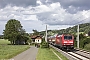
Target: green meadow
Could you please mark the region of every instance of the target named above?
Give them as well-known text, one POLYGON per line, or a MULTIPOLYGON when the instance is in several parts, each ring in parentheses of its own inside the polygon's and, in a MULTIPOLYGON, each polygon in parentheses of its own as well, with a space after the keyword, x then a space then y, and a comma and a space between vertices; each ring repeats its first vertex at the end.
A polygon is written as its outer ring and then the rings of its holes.
POLYGON ((52 50, 63 60, 69 60, 67 58, 52 48, 39 48, 36 60, 60 60, 52 51, 52 50))
POLYGON ((24 51, 28 49, 29 47, 30 49, 29 45, 7 45, 11 43, 7 40, 1 39, 0 39, 0 60, 3 59, 9 59, 24 51))
POLYGON ((10 40, 9 42, 6 38, 6 40, 4 39, 0 39, 0 45, 4 45, 5 43, 5 45, 10 44, 10 40))

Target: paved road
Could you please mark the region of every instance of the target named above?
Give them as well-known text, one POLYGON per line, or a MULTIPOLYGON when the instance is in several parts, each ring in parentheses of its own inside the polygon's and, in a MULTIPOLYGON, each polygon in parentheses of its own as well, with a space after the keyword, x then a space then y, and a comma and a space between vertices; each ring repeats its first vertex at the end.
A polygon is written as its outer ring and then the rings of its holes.
POLYGON ((11 59, 16 60, 36 60, 36 57, 38 50, 39 49, 33 46, 31 46, 31 48, 18 55, 11 59))

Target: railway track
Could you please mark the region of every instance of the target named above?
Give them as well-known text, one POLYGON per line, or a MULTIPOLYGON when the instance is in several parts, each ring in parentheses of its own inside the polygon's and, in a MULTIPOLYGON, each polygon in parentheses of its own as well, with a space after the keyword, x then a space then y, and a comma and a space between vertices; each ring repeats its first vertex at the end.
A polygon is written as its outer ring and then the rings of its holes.
POLYGON ((75 48, 76 51, 78 51, 88 54, 90 54, 90 51, 83 50, 81 49, 77 49, 75 48))
POLYGON ((89 51, 78 49, 74 49, 76 50, 72 52, 79 55, 80 55, 89 59, 90 59, 90 52, 89 51))
POLYGON ((70 60, 90 60, 90 54, 89 53, 85 53, 85 51, 84 51, 79 50, 81 51, 77 50, 70 52, 63 51, 58 48, 55 47, 51 45, 50 46, 65 56, 70 60))
POLYGON ((81 54, 80 54, 73 52, 67 52, 67 53, 76 58, 79 60, 90 60, 90 58, 86 56, 84 56, 81 54))

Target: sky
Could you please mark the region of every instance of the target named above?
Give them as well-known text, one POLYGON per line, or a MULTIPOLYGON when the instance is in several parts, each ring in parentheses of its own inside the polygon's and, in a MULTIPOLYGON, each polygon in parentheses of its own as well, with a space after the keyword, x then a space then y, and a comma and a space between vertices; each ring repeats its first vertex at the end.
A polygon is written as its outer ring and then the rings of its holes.
POLYGON ((85 23, 89 23, 90 21, 90 0, 0 0, 0 34, 2 34, 2 33, 5 28, 5 24, 6 24, 8 20, 13 19, 19 20, 21 23, 21 24, 27 33, 32 33, 32 30, 35 29, 38 31, 44 31, 45 29, 46 24, 48 26, 47 29, 50 30, 50 29, 53 30, 65 29, 66 28, 71 27, 78 24, 85 23))

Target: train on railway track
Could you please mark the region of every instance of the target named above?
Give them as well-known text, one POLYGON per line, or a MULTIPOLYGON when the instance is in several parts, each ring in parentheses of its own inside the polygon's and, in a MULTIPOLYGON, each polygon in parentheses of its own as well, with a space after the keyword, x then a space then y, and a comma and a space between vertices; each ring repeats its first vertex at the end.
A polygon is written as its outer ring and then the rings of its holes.
POLYGON ((48 37, 48 40, 49 44, 53 45, 64 50, 73 50, 74 48, 74 36, 70 34, 61 34, 63 35, 56 34, 56 35, 48 37))

